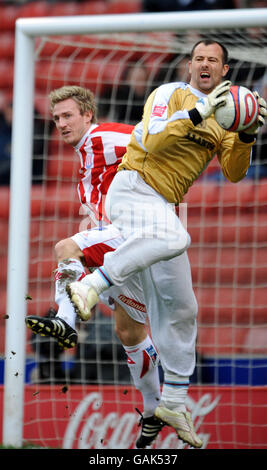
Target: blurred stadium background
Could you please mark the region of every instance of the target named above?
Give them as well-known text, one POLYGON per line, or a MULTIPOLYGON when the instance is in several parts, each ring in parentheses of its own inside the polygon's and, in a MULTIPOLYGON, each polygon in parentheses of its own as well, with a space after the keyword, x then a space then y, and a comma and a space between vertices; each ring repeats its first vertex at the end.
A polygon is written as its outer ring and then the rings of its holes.
MULTIPOLYGON (((252 165, 247 177, 237 185, 228 183, 221 177, 216 157, 186 196, 188 229, 192 239, 192 245, 189 250, 194 285, 199 305, 199 329, 197 345, 197 363, 188 404, 208 448, 267 448, 267 303, 266 298, 267 276, 267 127, 261 132, 254 150, 252 165)), ((53 249, 56 242, 77 232, 87 222, 80 210, 76 190, 79 173, 78 163, 72 150, 59 141, 50 117, 47 95, 52 88, 71 83, 89 87, 96 94, 99 110, 99 121, 113 120, 135 124, 141 117, 143 102, 151 90, 162 82, 188 79, 186 64, 191 46, 200 35, 196 30, 186 34, 162 33, 37 38, 36 43, 35 89, 35 112, 30 239, 29 286, 26 300, 29 314, 45 315, 55 311, 53 273, 56 266, 53 249)), ((91 324, 78 324, 80 341, 77 349, 61 354, 53 341, 27 334, 25 376, 25 407, 24 440, 46 447, 126 448, 134 445, 138 420, 135 407, 141 407, 139 393, 132 388, 124 353, 114 332, 112 314, 108 308, 100 304, 91 324)), ((122 1, 114 0, 86 1, 42 1, 0 2, 0 134, 0 146, 7 134, 6 119, 12 109, 14 37, 16 19, 23 17, 134 13, 157 10, 159 2, 135 0, 122 1)), ((229 76, 235 84, 241 84, 257 90, 267 98, 267 74, 266 68, 267 28, 257 30, 212 32, 211 36, 222 40, 229 49, 231 59, 229 76)), ((0 279, 0 419, 2 419, 5 347, 7 258, 9 211, 9 174, 3 170, 0 191, 0 279)), ((165 430, 154 447, 181 447, 173 433, 165 430)), ((235 8, 251 7, 250 2, 210 2, 210 8, 235 8)), ((252 2, 254 6, 264 7, 266 2, 252 2)))

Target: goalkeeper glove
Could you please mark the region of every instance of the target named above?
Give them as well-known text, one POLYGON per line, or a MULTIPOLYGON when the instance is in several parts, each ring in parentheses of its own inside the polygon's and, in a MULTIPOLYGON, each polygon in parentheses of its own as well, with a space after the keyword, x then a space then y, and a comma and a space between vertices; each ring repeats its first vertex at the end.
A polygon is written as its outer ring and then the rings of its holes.
POLYGON ((206 119, 214 113, 216 109, 225 104, 226 97, 225 95, 229 92, 231 85, 231 81, 224 81, 217 86, 213 91, 204 98, 199 99, 196 103, 195 107, 200 115, 202 119, 206 119))
POLYGON ((265 120, 267 115, 267 104, 265 100, 261 97, 259 95, 257 91, 252 92, 256 98, 258 102, 259 108, 259 113, 256 121, 252 126, 245 130, 243 132, 250 135, 256 135, 258 132, 260 127, 261 127, 265 124, 265 120))

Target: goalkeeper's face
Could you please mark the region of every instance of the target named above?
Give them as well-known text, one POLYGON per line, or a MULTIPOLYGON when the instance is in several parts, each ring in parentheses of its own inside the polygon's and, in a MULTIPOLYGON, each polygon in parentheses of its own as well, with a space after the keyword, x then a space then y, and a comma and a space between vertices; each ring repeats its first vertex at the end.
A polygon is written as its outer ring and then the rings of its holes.
POLYGON ((55 104, 53 111, 53 118, 57 128, 65 143, 74 146, 78 144, 91 125, 92 117, 92 112, 88 111, 83 114, 81 114, 78 104, 72 98, 68 98, 55 104))
POLYGON ((206 94, 210 93, 222 80, 227 73, 229 68, 228 65, 223 63, 223 52, 219 44, 215 43, 207 45, 200 43, 195 49, 192 59, 189 63, 189 71, 191 75, 190 84, 192 87, 206 94))

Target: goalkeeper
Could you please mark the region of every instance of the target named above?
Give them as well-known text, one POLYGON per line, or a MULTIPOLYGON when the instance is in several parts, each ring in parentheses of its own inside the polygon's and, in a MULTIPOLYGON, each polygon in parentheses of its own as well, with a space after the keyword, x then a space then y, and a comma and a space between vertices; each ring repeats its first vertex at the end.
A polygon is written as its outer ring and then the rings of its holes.
MULTIPOLYGON (((185 322, 188 293, 191 289, 191 280, 186 251, 190 244, 190 237, 171 206, 179 204, 188 190, 217 153, 223 174, 230 181, 236 183, 244 178, 249 167, 252 146, 256 140, 258 130, 264 123, 267 112, 265 101, 257 95, 259 106, 259 114, 256 124, 245 132, 233 133, 224 130, 215 122, 214 113, 216 108, 223 105, 231 85, 230 81, 223 81, 228 72, 227 51, 223 45, 215 41, 200 41, 193 48, 189 63, 190 83, 173 83, 165 84, 154 90, 146 102, 142 121, 136 125, 125 155, 109 188, 106 200, 106 212, 113 225, 119 229, 124 241, 116 250, 105 254, 103 266, 88 275, 80 282, 73 282, 67 288, 70 298, 82 315, 87 314, 97 301, 99 294, 112 286, 123 286, 130 277, 139 272, 142 283, 153 339, 159 353, 164 373, 164 381, 160 403, 154 412, 157 418, 175 428, 179 437, 185 432, 193 433, 190 418, 185 409, 185 398, 190 374, 193 370, 195 345, 195 318, 193 310, 185 322), (178 258, 180 263, 175 275, 174 263, 178 258)), ((193 440, 196 447, 201 445, 195 434, 193 440)))

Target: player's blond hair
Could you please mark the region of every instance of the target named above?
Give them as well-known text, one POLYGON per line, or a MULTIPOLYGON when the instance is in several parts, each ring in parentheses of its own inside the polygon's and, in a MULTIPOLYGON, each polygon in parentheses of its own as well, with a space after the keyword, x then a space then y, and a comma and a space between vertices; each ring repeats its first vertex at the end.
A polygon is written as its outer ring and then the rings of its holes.
POLYGON ((92 111, 92 122, 95 123, 97 119, 97 108, 95 100, 94 95, 90 90, 79 86, 71 85, 69 86, 64 86, 55 90, 51 91, 49 95, 51 111, 53 112, 54 106, 58 103, 64 100, 71 98, 78 104, 80 111, 82 115, 87 111, 92 111))

